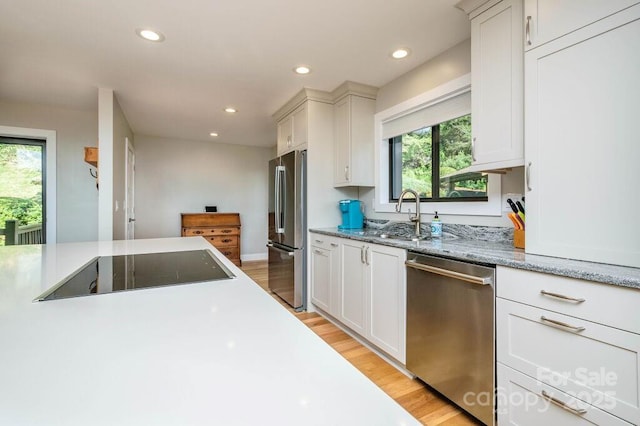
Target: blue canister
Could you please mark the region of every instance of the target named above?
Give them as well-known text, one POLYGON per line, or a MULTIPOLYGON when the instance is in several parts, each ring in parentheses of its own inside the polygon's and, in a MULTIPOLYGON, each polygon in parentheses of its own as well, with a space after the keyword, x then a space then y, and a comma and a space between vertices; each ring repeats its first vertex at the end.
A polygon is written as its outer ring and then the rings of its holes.
POLYGON ((442 235, 442 223, 439 218, 438 215, 437 210, 433 219, 431 222, 431 237, 434 238, 440 238, 442 235))

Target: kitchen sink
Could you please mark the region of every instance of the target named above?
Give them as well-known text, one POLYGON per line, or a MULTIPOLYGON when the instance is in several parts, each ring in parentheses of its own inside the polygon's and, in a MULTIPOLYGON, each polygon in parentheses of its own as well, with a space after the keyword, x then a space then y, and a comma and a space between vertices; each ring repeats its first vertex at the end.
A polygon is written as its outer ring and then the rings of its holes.
POLYGON ((395 234, 381 233, 377 236, 384 239, 390 239, 404 241, 420 241, 429 239, 431 237, 428 235, 414 236, 410 236, 395 234))

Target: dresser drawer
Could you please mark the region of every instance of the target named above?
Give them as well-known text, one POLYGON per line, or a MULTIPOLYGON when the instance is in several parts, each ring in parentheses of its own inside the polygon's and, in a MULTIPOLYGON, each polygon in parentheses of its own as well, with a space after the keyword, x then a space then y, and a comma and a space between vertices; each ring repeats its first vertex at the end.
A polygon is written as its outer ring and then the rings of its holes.
POLYGON ((604 411, 576 399, 570 395, 537 381, 532 378, 499 363, 497 363, 497 372, 498 391, 497 396, 497 417, 499 426, 513 425, 526 426, 534 426, 547 425, 551 426, 560 425, 564 426, 599 425, 626 426, 630 424, 604 411))
POLYGON ((222 254, 231 260, 235 260, 240 259, 240 255, 238 247, 219 247, 221 248, 216 247, 222 254))
POLYGON ((521 270, 498 266, 496 275, 497 296, 549 310, 640 334, 640 315, 638 311, 640 304, 640 290, 535 272, 521 270))
POLYGON ((497 346, 496 351, 497 361, 570 394, 584 401, 629 421, 637 422, 640 417, 640 397, 638 386, 640 379, 640 335, 530 306, 498 298, 496 305, 497 346))
POLYGON ((240 229, 232 227, 227 228, 223 227, 218 228, 208 227, 198 227, 196 228, 183 228, 183 236, 209 236, 240 235, 240 229))
POLYGON ((238 247, 238 235, 217 235, 215 236, 206 236, 205 238, 213 245, 218 248, 229 247, 238 247))

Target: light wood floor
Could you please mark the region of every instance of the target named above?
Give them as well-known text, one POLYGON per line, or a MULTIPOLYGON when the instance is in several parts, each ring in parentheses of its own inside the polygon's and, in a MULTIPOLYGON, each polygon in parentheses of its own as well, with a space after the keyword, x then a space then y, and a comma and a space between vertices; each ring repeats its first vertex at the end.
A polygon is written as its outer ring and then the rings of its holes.
MULTIPOLYGON (((317 313, 297 313, 290 309, 293 314, 330 345, 346 359, 415 417, 426 425, 481 425, 476 420, 469 416, 424 384, 418 380, 413 380, 401 373, 381 358, 317 313)), ((268 292, 268 272, 266 260, 256 262, 243 262, 242 270, 268 292)), ((284 307, 289 308, 281 299, 273 295, 284 307)))

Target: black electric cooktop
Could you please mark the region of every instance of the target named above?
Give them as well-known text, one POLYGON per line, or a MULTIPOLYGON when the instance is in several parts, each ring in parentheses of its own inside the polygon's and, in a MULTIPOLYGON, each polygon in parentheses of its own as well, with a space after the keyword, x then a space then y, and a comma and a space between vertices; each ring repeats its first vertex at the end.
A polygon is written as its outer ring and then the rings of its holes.
POLYGON ((97 257, 36 299, 38 301, 43 301, 124 291, 138 289, 228 279, 236 277, 209 251, 205 250, 107 256, 97 257))

